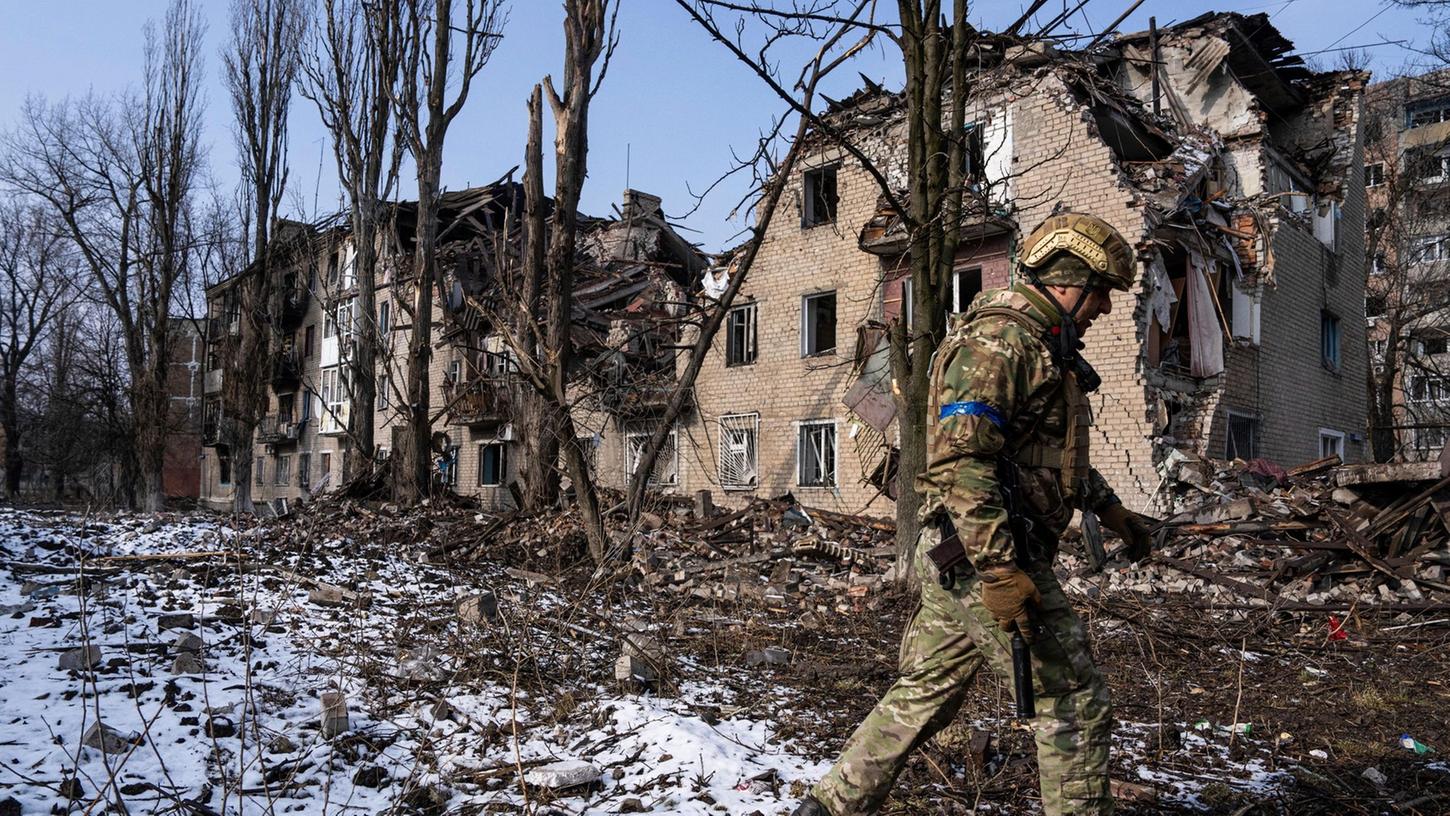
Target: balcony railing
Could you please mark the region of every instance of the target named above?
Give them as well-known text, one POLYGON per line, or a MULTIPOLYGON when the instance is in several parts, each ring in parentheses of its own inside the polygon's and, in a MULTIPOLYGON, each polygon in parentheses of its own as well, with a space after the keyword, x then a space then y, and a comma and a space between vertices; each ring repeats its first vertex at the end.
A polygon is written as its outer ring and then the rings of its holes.
POLYGON ((203 420, 202 427, 202 445, 205 447, 214 447, 221 443, 220 434, 221 422, 218 417, 213 416, 203 420))
POLYGON ((510 417, 512 405, 508 380, 504 378, 479 378, 460 384, 444 386, 444 399, 449 402, 448 415, 448 424, 465 426, 504 421, 510 417))
POLYGON ((256 434, 257 441, 266 444, 280 444, 298 441, 304 423, 297 421, 290 415, 269 414, 264 417, 257 427, 256 434))

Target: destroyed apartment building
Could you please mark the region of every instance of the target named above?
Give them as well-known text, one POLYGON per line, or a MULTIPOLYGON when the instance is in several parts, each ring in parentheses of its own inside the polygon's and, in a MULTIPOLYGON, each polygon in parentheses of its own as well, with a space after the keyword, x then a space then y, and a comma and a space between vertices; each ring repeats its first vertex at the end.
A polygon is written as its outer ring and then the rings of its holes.
POLYGON ((1376 458, 1422 462, 1436 459, 1450 436, 1450 302, 1450 167, 1450 72, 1439 71, 1372 84, 1366 91, 1364 178, 1367 198, 1366 233, 1367 268, 1366 302, 1372 383, 1371 423, 1376 439, 1376 458))
MULTIPOLYGON (((274 244, 274 294, 265 318, 272 333, 266 409, 248 452, 230 445, 227 379, 240 346, 240 281, 256 268, 209 287, 201 499, 215 509, 229 509, 234 499, 233 466, 236 456, 252 456, 253 499, 279 512, 342 485, 349 458, 360 455, 352 435, 354 358, 363 319, 377 322, 373 459, 385 462, 404 423, 403 398, 409 336, 415 202, 395 204, 381 239, 374 316, 359 314, 352 238, 345 226, 289 224, 274 244)), ((500 287, 499 266, 515 256, 523 201, 522 185, 508 179, 489 186, 444 193, 440 203, 439 255, 445 293, 434 304, 429 396, 437 479, 456 493, 477 497, 485 508, 513 507, 524 447, 515 420, 525 389, 501 330, 490 320, 511 306, 495 302, 510 295, 500 287)), ((573 338, 587 397, 575 408, 577 425, 597 468, 622 461, 620 427, 655 408, 673 378, 674 354, 670 338, 692 282, 696 289, 707 259, 669 227, 656 197, 629 189, 616 219, 581 218, 581 259, 576 275, 573 338)))
MULTIPOLYGON (((968 101, 970 175, 974 194, 953 276, 950 311, 963 312, 979 290, 1009 284, 1016 242, 1056 208, 1088 211, 1108 221, 1135 246, 1140 279, 1086 337, 1088 355, 1105 382, 1094 396, 1095 465, 1138 510, 1161 503, 1162 466, 1174 449, 1202 456, 1301 463, 1334 454, 1350 462, 1366 456, 1364 187, 1360 133, 1364 72, 1311 73, 1264 15, 1210 14, 1149 34, 1128 34, 1089 52, 1064 52, 986 34, 968 101)), ((806 505, 849 513, 890 514, 896 420, 883 338, 909 298, 904 236, 871 174, 846 151, 817 133, 753 264, 649 481, 660 492, 686 494, 709 489, 727 506, 790 493, 806 505)), ((584 219, 584 269, 575 285, 574 339, 580 349, 573 412, 600 484, 625 484, 677 381, 692 328, 681 316, 722 293, 733 269, 713 266, 666 223, 658 199, 629 190, 617 219, 584 219)), ((490 507, 509 507, 522 453, 510 406, 519 393, 505 347, 487 318, 496 234, 520 196, 512 182, 445 195, 442 250, 454 290, 439 306, 432 397, 443 479, 490 507)), ((272 410, 251 454, 260 497, 293 501, 337 485, 349 454, 347 360, 353 314, 347 234, 315 229, 310 250, 281 272, 298 303, 276 310, 280 352, 272 383, 272 410)), ((386 346, 378 369, 377 443, 385 454, 395 425, 406 335, 390 271, 410 266, 409 205, 403 204, 384 248, 376 319, 386 346)), ((827 118, 899 186, 906 184, 902 96, 871 86, 831 106, 827 118)), ((230 457, 215 431, 224 367, 213 353, 207 377, 207 451, 202 496, 216 507, 230 501, 230 457)), ((210 289, 212 350, 220 350, 236 330, 236 301, 225 281, 210 289)))
MULTIPOLYGON (((986 37, 969 101, 969 173, 980 196, 962 235, 949 309, 961 313, 979 290, 1009 284, 1016 242, 1058 207, 1092 213, 1108 221, 1135 246, 1140 279, 1086 337, 1087 354, 1105 382, 1092 399, 1095 419, 1094 464, 1132 507, 1150 510, 1163 479, 1159 466, 1174 448, 1211 457, 1307 462, 1334 453, 1351 462, 1365 455, 1364 194, 1360 132, 1364 72, 1311 73, 1265 17, 1216 12, 1149 34, 1127 35, 1092 53, 1068 53, 986 37)), ((790 210, 775 221, 695 387, 699 409, 677 425, 680 447, 664 482, 682 492, 715 487, 737 501, 791 493, 807 505, 847 512, 890 513, 890 454, 897 434, 883 336, 902 310, 907 242, 870 173, 846 151, 821 136, 782 200, 790 210)), ((902 96, 870 86, 829 109, 828 119, 904 188, 905 148, 902 96)), ((723 288, 729 270, 717 270, 706 285, 723 288)))

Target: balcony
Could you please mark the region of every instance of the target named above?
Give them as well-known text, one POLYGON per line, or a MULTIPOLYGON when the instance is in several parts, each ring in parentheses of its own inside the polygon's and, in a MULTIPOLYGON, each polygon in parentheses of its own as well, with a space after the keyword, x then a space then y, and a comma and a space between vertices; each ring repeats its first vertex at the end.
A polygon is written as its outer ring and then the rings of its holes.
POLYGON ((310 295, 306 287, 296 286, 289 286, 278 293, 275 312, 278 316, 279 326, 282 330, 292 330, 300 326, 308 311, 310 295))
MULTIPOLYGON (((673 371, 645 371, 628 369, 619 377, 609 382, 599 382, 599 398, 604 408, 615 416, 626 419, 646 418, 663 413, 678 386, 673 371)), ((684 394, 683 410, 687 411, 693 408, 693 388, 684 394)))
POLYGON ((295 443, 300 436, 304 423, 296 421, 289 415, 270 414, 263 417, 256 430, 256 441, 265 444, 273 445, 295 443))
POLYGON ((221 444, 220 432, 221 428, 221 422, 218 417, 214 416, 204 419, 202 425, 202 447, 215 447, 221 444))
POLYGON ((478 378, 459 385, 445 385, 443 390, 448 406, 448 425, 469 426, 501 422, 510 418, 512 405, 508 380, 503 378, 478 378))
POLYGON ((207 321, 207 336, 210 341, 218 342, 229 336, 238 336, 240 332, 240 318, 236 315, 221 317, 210 317, 207 321))
POLYGON ((285 350, 274 354, 270 371, 270 381, 274 390, 283 391, 295 390, 301 379, 301 365, 299 357, 295 350, 285 350))
POLYGON ((223 371, 220 367, 205 372, 203 378, 204 394, 213 394, 218 392, 222 389, 223 379, 223 371))

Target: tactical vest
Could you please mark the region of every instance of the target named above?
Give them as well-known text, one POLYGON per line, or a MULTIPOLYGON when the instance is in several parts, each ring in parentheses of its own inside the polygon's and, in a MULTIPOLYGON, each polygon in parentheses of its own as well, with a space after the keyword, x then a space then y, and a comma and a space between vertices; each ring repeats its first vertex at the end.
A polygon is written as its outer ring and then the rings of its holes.
MULTIPOLYGON (((1010 429, 1007 440, 1011 458, 1024 468, 1038 468, 1056 471, 1062 498, 1070 506, 1075 506, 1087 478, 1090 466, 1089 448, 1092 419, 1091 406, 1078 382, 1075 372, 1059 367, 1066 413, 1064 438, 1061 446, 1044 442, 1038 432, 1043 415, 1039 414, 1010 429)), ((1048 342, 1056 342, 1051 333, 1053 327, 1045 325, 1023 310, 1004 306, 986 306, 972 312, 969 316, 971 323, 985 316, 1000 316, 1013 320, 1048 342)))

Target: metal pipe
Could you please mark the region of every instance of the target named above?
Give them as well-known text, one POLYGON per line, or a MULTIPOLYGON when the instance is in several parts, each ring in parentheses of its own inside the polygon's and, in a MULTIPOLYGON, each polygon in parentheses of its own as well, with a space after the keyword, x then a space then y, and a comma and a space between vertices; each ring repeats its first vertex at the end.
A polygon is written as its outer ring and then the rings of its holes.
POLYGON ((1113 32, 1122 22, 1142 5, 1145 0, 1137 0, 1086 46, 1084 50, 1089 50, 1113 32))

